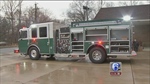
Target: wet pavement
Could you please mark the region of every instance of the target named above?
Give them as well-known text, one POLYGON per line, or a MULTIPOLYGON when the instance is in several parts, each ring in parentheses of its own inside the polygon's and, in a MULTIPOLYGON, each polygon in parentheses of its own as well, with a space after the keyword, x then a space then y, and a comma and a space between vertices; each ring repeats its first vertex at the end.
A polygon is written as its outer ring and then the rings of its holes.
POLYGON ((150 51, 148 52, 139 52, 137 56, 138 57, 132 58, 131 59, 132 70, 133 69, 132 71, 134 76, 134 80, 135 84, 150 84, 150 51))
POLYGON ((0 48, 0 56, 6 54, 4 55, 9 54, 13 54, 14 49, 19 49, 16 47, 13 47, 9 48, 0 48))
POLYGON ((8 55, 4 55, 0 57, 0 84, 113 84, 111 83, 118 84, 149 84, 150 82, 150 71, 149 73, 150 67, 150 53, 148 52, 138 52, 138 56, 136 57, 122 57, 115 59, 111 59, 106 62, 107 63, 99 64, 94 64, 88 61, 83 59, 79 60, 72 60, 74 61, 68 60, 60 60, 54 61, 46 60, 43 58, 37 61, 33 60, 30 60, 29 57, 21 57, 17 54, 8 55), (113 61, 122 62, 122 75, 120 76, 110 76, 109 71, 109 62, 110 62, 113 61))

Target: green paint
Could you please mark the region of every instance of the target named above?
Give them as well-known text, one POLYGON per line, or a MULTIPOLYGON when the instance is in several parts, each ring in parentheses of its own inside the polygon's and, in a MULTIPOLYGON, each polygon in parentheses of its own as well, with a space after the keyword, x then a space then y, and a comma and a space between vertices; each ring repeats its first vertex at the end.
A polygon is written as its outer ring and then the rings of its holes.
POLYGON ((53 39, 52 38, 48 39, 50 38, 45 38, 41 39, 36 39, 36 40, 34 43, 31 38, 29 41, 31 46, 33 44, 37 45, 40 50, 40 53, 43 54, 49 54, 47 55, 52 54, 54 54, 54 50, 53 39))
POLYGON ((50 54, 54 54, 55 51, 54 46, 54 39, 52 38, 50 38, 50 54))
POLYGON ((84 21, 72 22, 73 23, 79 23, 92 22, 97 22, 110 21, 114 21, 119 20, 123 21, 123 19, 119 19, 118 17, 118 19, 116 18, 112 19, 114 18, 110 19, 107 19, 95 20, 84 21))
POLYGON ((84 27, 85 28, 90 27, 94 27, 107 26, 114 26, 118 25, 116 26, 121 25, 129 25, 127 24, 113 24, 111 25, 99 25, 93 26, 89 26, 77 27, 70 27, 73 28, 83 28, 84 27))
POLYGON ((106 49, 105 46, 108 45, 109 47, 109 42, 105 42, 104 44, 103 42, 103 45, 105 49, 107 54, 109 53, 109 48, 106 49))
POLYGON ((49 39, 47 38, 43 39, 37 39, 37 45, 39 48, 40 49, 40 53, 49 53, 49 44, 47 44, 49 41, 49 39))
POLYGON ((91 42, 84 42, 84 53, 86 53, 88 49, 92 44, 91 42))
POLYGON ((19 52, 25 54, 27 53, 28 45, 28 40, 19 40, 18 44, 19 42, 19 52))
POLYGON ((122 25, 127 25, 132 22, 128 21, 126 22, 124 21, 122 20, 124 19, 104 19, 102 20, 94 20, 86 21, 72 22, 71 24, 71 28, 75 28, 86 27, 92 27, 105 26, 109 26, 122 25), (100 25, 96 25, 92 26, 94 25, 86 26, 78 26, 74 27, 75 24, 86 23, 92 22, 90 23, 95 22, 101 22, 114 21, 118 21, 119 20, 123 22, 120 24, 112 24, 100 25))
MULTIPOLYGON (((88 53, 87 52, 90 47, 91 45, 92 47, 92 43, 90 42, 84 42, 84 53, 88 53)), ((107 42, 103 43, 104 48, 106 45, 109 45, 108 42, 106 43, 107 42)), ((107 55, 109 53, 109 49, 107 49, 105 48, 107 55)))

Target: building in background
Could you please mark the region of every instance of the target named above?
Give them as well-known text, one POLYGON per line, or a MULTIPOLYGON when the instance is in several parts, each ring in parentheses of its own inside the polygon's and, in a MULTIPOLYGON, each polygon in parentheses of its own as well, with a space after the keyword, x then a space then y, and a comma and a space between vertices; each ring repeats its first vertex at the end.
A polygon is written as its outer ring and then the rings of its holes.
POLYGON ((124 16, 128 15, 133 18, 131 19, 133 20, 131 20, 134 26, 133 30, 134 36, 133 34, 133 38, 137 39, 137 40, 142 42, 143 46, 146 47, 150 46, 150 4, 146 5, 142 5, 130 6, 117 7, 101 8, 100 10, 95 17, 94 20, 107 19, 117 19, 115 18, 120 19, 118 18, 122 19, 124 16))

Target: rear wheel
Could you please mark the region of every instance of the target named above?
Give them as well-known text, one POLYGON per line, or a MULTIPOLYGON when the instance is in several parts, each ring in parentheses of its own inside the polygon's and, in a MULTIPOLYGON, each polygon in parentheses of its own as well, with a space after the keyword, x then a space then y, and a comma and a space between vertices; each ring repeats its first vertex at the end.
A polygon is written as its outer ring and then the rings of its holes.
POLYGON ((34 60, 38 60, 42 57, 41 56, 38 49, 35 47, 31 47, 29 50, 29 55, 30 59, 34 60))
POLYGON ((95 47, 91 49, 89 53, 89 60, 90 58, 91 62, 96 63, 102 63, 106 60, 106 56, 105 52, 102 48, 96 47, 95 47))

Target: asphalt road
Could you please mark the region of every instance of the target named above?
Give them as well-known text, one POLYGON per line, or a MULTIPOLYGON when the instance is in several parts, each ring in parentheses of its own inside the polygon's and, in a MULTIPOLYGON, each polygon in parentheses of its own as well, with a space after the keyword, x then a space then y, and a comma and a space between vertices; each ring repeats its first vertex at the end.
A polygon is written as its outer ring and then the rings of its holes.
POLYGON ((110 59, 106 62, 102 64, 94 64, 84 59, 76 60, 70 61, 72 60, 59 60, 53 61, 47 60, 44 58, 39 59, 41 60, 30 60, 30 58, 28 57, 23 57, 18 55, 20 54, 7 54, 7 50, 11 52, 14 48, 6 48, 2 50, 3 56, 2 54, 0 58, 0 84, 113 84, 149 84, 150 82, 150 57, 150 53, 148 52, 138 52, 138 56, 136 57, 126 58, 128 57, 123 57, 115 59, 110 59), (114 61, 118 62, 122 62, 122 75, 120 76, 111 76, 109 72, 110 67, 109 63, 114 61))
POLYGON ((12 54, 15 48, 16 49, 18 48, 16 47, 12 47, 10 48, 0 48, 0 55, 5 54, 12 54))

